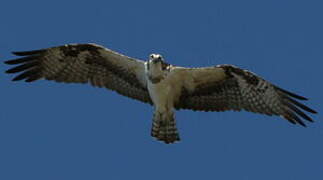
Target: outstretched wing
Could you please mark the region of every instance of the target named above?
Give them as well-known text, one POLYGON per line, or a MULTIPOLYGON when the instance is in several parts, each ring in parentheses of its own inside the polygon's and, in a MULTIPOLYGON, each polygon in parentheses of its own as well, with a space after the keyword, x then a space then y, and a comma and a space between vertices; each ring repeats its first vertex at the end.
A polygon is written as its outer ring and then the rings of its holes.
POLYGON ((215 67, 186 69, 185 76, 186 77, 182 94, 175 106, 178 109, 188 109, 200 111, 220 111, 233 110, 238 111, 242 110, 269 115, 277 115, 282 117, 294 124, 298 123, 299 125, 305 126, 301 118, 311 121, 313 120, 301 110, 304 110, 311 113, 315 113, 317 112, 293 99, 306 100, 306 98, 284 90, 272 84, 251 72, 229 65, 220 65, 215 67))
POLYGON ((146 82, 144 70, 144 62, 142 61, 131 58, 94 44, 69 44, 67 45, 38 50, 22 52, 12 52, 16 55, 25 57, 7 61, 4 63, 16 66, 6 71, 8 73, 21 73, 13 79, 13 81, 24 80, 27 82, 32 82, 41 79, 53 80, 58 82, 73 83, 90 83, 94 86, 107 88, 115 91, 121 94, 140 101, 151 104, 151 100, 146 86, 146 82))

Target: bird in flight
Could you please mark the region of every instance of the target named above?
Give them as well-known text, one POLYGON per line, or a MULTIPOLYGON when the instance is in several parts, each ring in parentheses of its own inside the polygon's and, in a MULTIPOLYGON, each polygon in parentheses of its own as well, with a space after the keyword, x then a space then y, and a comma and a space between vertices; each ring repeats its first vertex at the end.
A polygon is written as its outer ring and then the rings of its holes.
POLYGON ((7 64, 16 66, 6 71, 6 73, 21 73, 14 77, 12 81, 24 80, 27 82, 33 82, 40 79, 52 80, 57 82, 74 83, 89 83, 93 86, 106 88, 133 99, 152 105, 154 110, 151 134, 155 138, 168 144, 173 143, 180 140, 174 116, 174 110, 186 109, 196 111, 225 111, 230 110, 237 111, 244 110, 271 116, 274 115, 279 116, 287 120, 291 123, 306 126, 302 119, 312 122, 313 120, 303 112, 316 113, 316 111, 295 100, 307 100, 306 98, 278 87, 249 71, 241 69, 232 65, 219 65, 210 67, 190 68, 175 66, 167 63, 160 54, 151 54, 148 61, 144 61, 126 56, 95 44, 68 44, 66 45, 38 50, 19 52, 13 52, 13 54, 22 57, 12 60, 4 61, 7 64))

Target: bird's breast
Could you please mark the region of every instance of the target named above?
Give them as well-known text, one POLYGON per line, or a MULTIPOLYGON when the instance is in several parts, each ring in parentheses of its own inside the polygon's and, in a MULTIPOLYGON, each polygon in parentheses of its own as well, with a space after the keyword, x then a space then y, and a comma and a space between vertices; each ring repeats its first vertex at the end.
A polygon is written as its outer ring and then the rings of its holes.
POLYGON ((155 106, 173 106, 175 100, 179 98, 181 90, 182 82, 178 81, 170 74, 171 75, 166 76, 163 80, 157 83, 154 83, 150 81, 148 81, 148 89, 151 99, 152 99, 155 106))

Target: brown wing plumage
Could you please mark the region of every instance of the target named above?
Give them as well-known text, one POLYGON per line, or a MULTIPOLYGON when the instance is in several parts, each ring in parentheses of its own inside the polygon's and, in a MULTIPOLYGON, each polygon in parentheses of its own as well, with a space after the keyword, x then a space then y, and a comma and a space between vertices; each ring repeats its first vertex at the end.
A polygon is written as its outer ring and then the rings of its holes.
POLYGON ((121 94, 140 101, 151 104, 151 100, 146 85, 146 81, 144 75, 144 62, 142 61, 131 58, 94 44, 71 44, 67 45, 61 46, 46 49, 22 52, 13 52, 15 55, 24 57, 4 62, 10 65, 18 65, 6 71, 8 73, 21 73, 13 79, 13 81, 24 80, 27 82, 32 82, 42 78, 59 82, 72 83, 90 83, 94 86, 107 88, 115 91, 121 94))
POLYGON ((196 82, 194 88, 184 88, 181 97, 175 107, 178 109, 188 109, 200 111, 219 111, 234 110, 238 111, 242 110, 269 115, 277 115, 282 117, 294 124, 298 123, 304 127, 305 125, 301 118, 312 122, 313 120, 301 110, 303 110, 311 113, 315 113, 317 112, 293 99, 303 100, 307 100, 306 98, 284 90, 270 83, 251 72, 229 65, 220 65, 213 68, 213 71, 217 73, 218 77, 213 78, 209 76, 207 81, 205 81, 198 71, 203 72, 203 68, 199 69, 192 69, 192 74, 196 74, 191 79, 196 82))

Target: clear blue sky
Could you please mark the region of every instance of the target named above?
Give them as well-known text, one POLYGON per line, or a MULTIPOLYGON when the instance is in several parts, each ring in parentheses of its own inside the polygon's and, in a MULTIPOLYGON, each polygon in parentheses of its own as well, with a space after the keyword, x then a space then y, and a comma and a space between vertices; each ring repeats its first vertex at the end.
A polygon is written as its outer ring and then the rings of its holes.
MULTIPOLYGON (((57 1, 31 0, 26 1, 7 0, 1 1, 0 12, 0 61, 14 58, 10 51, 29 50, 73 43, 93 42, 133 57, 145 59, 153 52, 161 53, 169 63, 184 66, 207 66, 221 64, 233 64, 252 71, 281 87, 309 98, 307 105, 317 110, 320 114, 312 116, 316 121, 305 128, 293 125, 278 117, 270 117, 244 112, 209 113, 185 111, 177 111, 176 116, 182 141, 176 144, 168 145, 156 141, 150 137, 152 110, 150 106, 121 96, 113 92, 84 85, 70 85, 44 81, 40 81, 30 84, 22 82, 10 82, 12 76, 2 73, 0 80, 1 104, 0 119, 0 179, 6 180, 27 179, 38 180, 107 179, 215 179, 270 180, 274 179, 295 180, 321 180, 323 176, 323 125, 322 110, 323 20, 322 1, 306 0, 273 0, 269 1, 251 0, 185 1, 153 1, 149 0, 141 1, 110 0, 102 1, 57 1)), ((0 69, 3 73, 9 67, 1 63, 0 69)))

